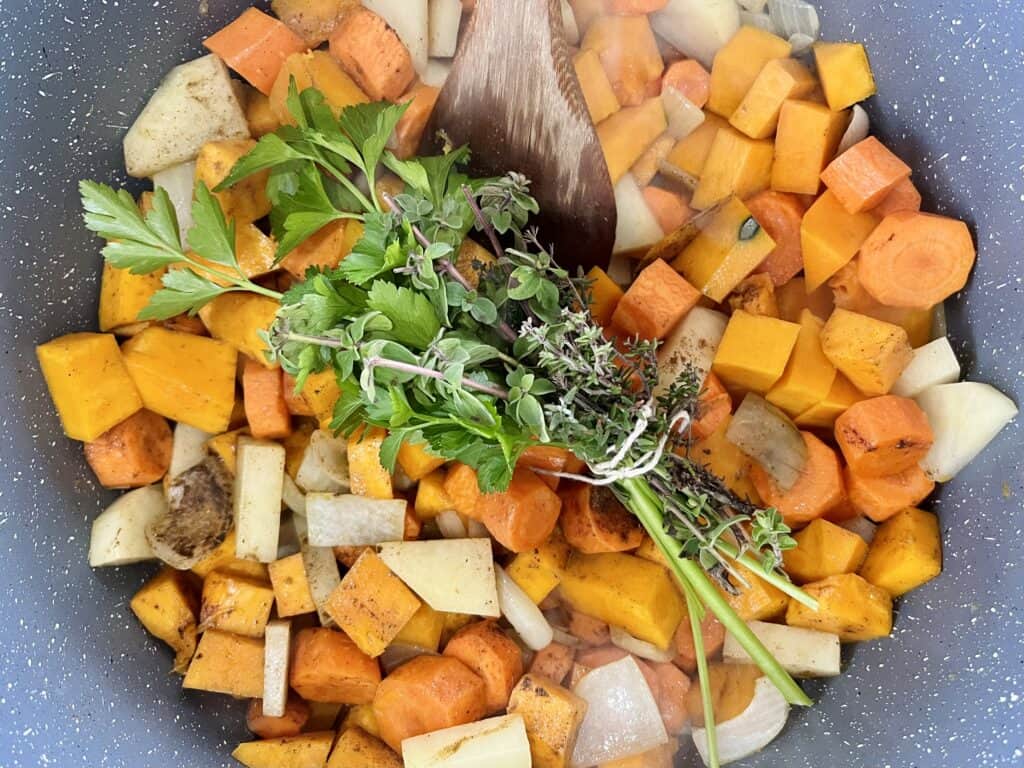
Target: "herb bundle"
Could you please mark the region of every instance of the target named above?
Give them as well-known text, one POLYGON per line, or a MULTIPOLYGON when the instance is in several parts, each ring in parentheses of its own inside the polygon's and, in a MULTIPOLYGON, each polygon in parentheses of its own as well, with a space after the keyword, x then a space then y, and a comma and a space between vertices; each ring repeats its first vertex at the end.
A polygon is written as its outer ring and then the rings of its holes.
POLYGON ((81 187, 87 227, 111 241, 103 253, 112 265, 143 273, 174 265, 140 319, 158 319, 193 311, 225 291, 254 291, 280 299, 281 309, 265 337, 269 353, 302 387, 309 375, 332 369, 341 391, 331 428, 348 435, 366 423, 388 429, 380 460, 392 470, 402 442, 424 443, 433 454, 474 467, 483 493, 506 489, 521 453, 539 443, 567 448, 588 466, 586 475, 553 473, 610 488, 661 548, 687 596, 710 729, 711 701, 699 627, 705 606, 719 618, 791 703, 808 705, 809 699, 732 610, 724 596, 752 572, 803 603, 814 603, 780 571, 781 552, 794 544, 779 515, 737 498, 721 481, 686 456, 687 427, 698 396, 697 376, 689 372, 667 390, 658 389, 656 343, 607 339, 588 312, 588 282, 561 269, 528 222, 539 211, 526 179, 512 172, 502 178, 472 179, 463 172, 470 150, 458 147, 441 156, 400 160, 385 148, 405 106, 382 103, 351 106, 337 117, 313 88, 299 93, 293 83, 287 104, 296 122, 262 138, 217 189, 224 189, 257 172, 269 171, 270 223, 282 258, 325 225, 340 219, 358 219, 365 230, 351 252, 336 269, 314 269, 283 295, 258 286, 243 275, 234 253, 234 229, 205 185, 198 188, 189 243, 196 256, 180 248, 175 214, 162 190, 156 190, 152 212, 143 218, 128 194, 84 181, 81 187), (357 171, 373 191, 381 164, 401 179, 405 190, 393 196, 369 194, 352 179, 357 171), (463 245, 471 231, 490 246, 489 254, 463 245))

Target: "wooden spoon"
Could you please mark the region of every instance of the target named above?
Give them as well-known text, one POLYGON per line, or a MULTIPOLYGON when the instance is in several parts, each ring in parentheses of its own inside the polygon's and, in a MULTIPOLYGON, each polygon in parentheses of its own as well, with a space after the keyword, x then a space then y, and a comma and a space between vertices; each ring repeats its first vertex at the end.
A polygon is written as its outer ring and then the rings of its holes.
POLYGON ((492 176, 516 170, 531 179, 531 191, 540 204, 539 224, 542 241, 553 243, 555 260, 564 268, 607 266, 615 239, 616 213, 614 194, 604 157, 580 88, 564 36, 559 0, 479 0, 469 22, 452 68, 424 134, 425 151, 436 152, 440 146, 439 129, 457 146, 468 142, 473 154, 471 169, 477 175, 492 176))

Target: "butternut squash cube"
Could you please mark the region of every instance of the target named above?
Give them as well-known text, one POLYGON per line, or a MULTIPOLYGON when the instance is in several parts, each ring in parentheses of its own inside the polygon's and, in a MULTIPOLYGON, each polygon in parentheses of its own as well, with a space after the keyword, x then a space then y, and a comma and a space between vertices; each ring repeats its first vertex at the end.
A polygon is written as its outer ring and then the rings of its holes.
POLYGON ((352 78, 347 75, 337 60, 324 50, 317 50, 293 54, 285 60, 273 85, 269 97, 272 110, 282 125, 296 125, 295 120, 291 115, 286 105, 291 77, 295 79, 299 92, 312 87, 322 92, 326 102, 336 114, 346 107, 362 103, 368 103, 369 99, 352 78))
POLYGON ((279 265, 296 279, 303 280, 310 267, 335 268, 351 251, 354 241, 350 242, 353 231, 362 231, 362 223, 344 219, 327 224, 285 256, 279 265))
POLYGON ((244 292, 234 292, 221 295, 200 309, 199 314, 213 338, 226 342, 240 352, 268 367, 277 367, 267 360, 267 345, 260 336, 260 332, 268 332, 281 305, 272 298, 244 292))
POLYGON ((667 570, 661 566, 634 556, 620 553, 604 553, 592 555, 573 555, 562 573, 561 590, 563 596, 573 609, 625 630, 634 636, 652 643, 663 649, 668 649, 676 629, 685 612, 683 600, 667 570))
POLYGON ((329 368, 324 371, 312 374, 306 379, 301 394, 302 399, 317 419, 321 429, 327 429, 333 419, 335 406, 341 394, 337 379, 333 369, 329 368))
POLYGON ((733 311, 742 310, 756 316, 780 317, 774 293, 774 284, 770 275, 764 272, 751 274, 739 283, 734 290, 727 298, 727 302, 733 311))
POLYGON ((785 593, 742 566, 736 565, 737 570, 747 583, 746 585, 733 575, 729 575, 729 580, 737 590, 736 594, 723 593, 730 605, 745 622, 755 620, 766 621, 778 618, 786 611, 789 600, 785 593))
POLYGON ((468 283, 475 289, 479 284, 480 279, 483 274, 496 259, 493 254, 470 237, 465 237, 457 252, 455 263, 459 272, 464 275, 468 283))
POLYGON ((259 740, 240 744, 232 753, 232 757, 247 768, 321 768, 326 762, 334 740, 333 731, 297 735, 259 740))
POLYGON ((801 313, 805 309, 810 310, 813 315, 824 321, 829 317, 834 307, 833 291, 826 285, 814 291, 807 292, 805 277, 800 276, 793 278, 783 285, 775 287, 776 300, 779 308, 779 317, 790 322, 799 322, 801 313))
POLYGON ((358 728, 375 737, 379 738, 379 728, 372 704, 361 704, 350 707, 341 725, 341 730, 344 731, 353 728, 358 728))
POLYGON ((570 763, 577 735, 587 708, 587 702, 548 678, 528 673, 521 678, 512 691, 507 710, 509 715, 518 714, 523 718, 534 768, 567 768, 570 763))
POLYGON ((399 448, 397 456, 397 462, 408 478, 416 483, 445 464, 447 460, 430 452, 424 443, 413 443, 406 441, 399 448))
POLYGON ((36 352, 44 378, 66 434, 70 438, 86 442, 92 441, 142 408, 145 401, 131 375, 131 371, 113 334, 76 333, 60 337, 37 347, 36 352))
POLYGON ((641 103, 648 93, 648 86, 659 79, 664 69, 664 65, 656 38, 646 14, 610 15, 598 18, 589 26, 581 45, 582 49, 596 51, 613 89, 618 102, 624 106, 633 106, 641 103))
POLYGON ((278 129, 281 124, 277 116, 272 109, 268 96, 252 88, 248 93, 248 98, 245 105, 246 120, 252 137, 257 139, 278 129))
POLYGON ((609 117, 597 126, 597 134, 600 141, 613 185, 617 184, 641 156, 667 128, 667 120, 660 98, 651 98, 636 106, 624 108, 609 117))
POLYGON ((771 181, 771 172, 774 155, 772 141, 751 139, 735 131, 722 129, 716 134, 690 204, 693 209, 704 210, 732 196, 743 199, 767 188, 771 181))
POLYGON ((234 475, 237 463, 237 443, 240 436, 249 434, 248 428, 241 428, 217 435, 207 440, 205 445, 209 453, 214 455, 221 459, 227 469, 234 475))
POLYGON ((346 729, 340 734, 325 768, 403 768, 402 759, 384 743, 361 728, 356 727, 346 729))
POLYGON ((581 51, 573 57, 573 62, 576 73, 592 122, 596 125, 620 109, 620 105, 607 75, 595 50, 591 49, 581 51))
POLYGON ((151 297, 162 288, 161 279, 166 270, 162 269, 148 274, 134 275, 127 269, 119 269, 105 262, 102 273, 99 306, 99 327, 101 331, 115 331, 120 328, 138 323, 140 312, 146 307, 151 297))
POLYGON ((892 629, 892 598, 885 590, 871 584, 857 574, 842 574, 804 585, 804 591, 818 602, 818 610, 812 609, 794 600, 790 602, 786 615, 787 625, 823 631, 838 635, 841 642, 858 642, 888 636, 892 629))
POLYGON ((536 548, 517 554, 506 569, 508 576, 538 605, 561 583, 561 575, 570 557, 571 549, 560 530, 556 528, 548 540, 536 548))
POLYGON ((758 226, 750 211, 738 197, 732 197, 713 213, 710 220, 693 241, 689 243, 672 263, 673 267, 706 296, 716 302, 722 302, 736 287, 777 245, 762 227, 758 226))
POLYGON ((301 552, 275 561, 267 566, 276 601, 277 615, 283 618, 314 612, 316 607, 310 588, 301 552))
POLYGON ((182 572, 169 568, 164 568, 146 583, 133 597, 130 604, 131 609, 141 623, 149 632, 175 650, 174 671, 183 675, 188 668, 196 649, 198 635, 195 598, 182 572))
POLYGON ((361 651, 372 658, 380 656, 406 623, 410 620, 422 604, 398 577, 394 575, 374 551, 366 549, 328 598, 325 609, 338 626, 348 635, 361 651))
POLYGON ((922 585, 939 575, 942 569, 942 547, 938 518, 934 514, 910 507, 899 512, 881 524, 876 533, 859 574, 872 584, 885 590, 894 597, 900 596, 922 585))
POLYGON ((191 334, 171 331, 154 326, 131 338, 122 348, 124 363, 141 396, 146 408, 174 421, 179 421, 212 434, 227 432, 235 400, 236 349, 224 342, 191 334))
POLYGON ((277 269, 276 258, 276 243, 273 238, 265 234, 254 224, 241 224, 237 227, 235 240, 236 248, 236 255, 240 267, 245 275, 250 278, 258 277, 271 273, 277 269))
POLYGON ((739 389, 761 393, 767 392, 783 374, 797 340, 801 327, 796 324, 769 317, 751 315, 741 310, 734 313, 731 317, 714 359, 713 372, 725 382, 739 389))
POLYGON ((814 54, 819 76, 829 107, 834 110, 845 109, 874 95, 877 89, 865 46, 859 43, 830 42, 814 44, 814 54))
POLYGON ((386 431, 380 428, 368 428, 356 432, 349 438, 347 451, 351 493, 355 495, 376 499, 394 499, 391 474, 381 465, 380 454, 382 444, 387 435, 386 431))
POLYGON ((274 592, 269 586, 261 582, 215 571, 206 577, 203 586, 200 619, 200 625, 203 630, 212 628, 248 637, 263 637, 274 601, 274 592))
POLYGON ((262 698, 264 685, 264 642, 262 638, 243 637, 211 628, 202 634, 198 647, 186 674, 183 685, 187 689, 195 689, 230 695, 239 698, 262 698))
POLYGON ((792 47, 786 40, 753 26, 743 26, 715 56, 711 72, 710 92, 707 109, 728 119, 736 110, 756 80, 763 67, 771 60, 790 57, 792 47))
POLYGON ((801 243, 804 260, 806 288, 809 292, 817 289, 851 260, 879 223, 877 218, 869 212, 850 214, 831 191, 825 191, 805 213, 801 226, 801 243))
POLYGON ((830 389, 825 398, 797 416, 794 423, 803 428, 816 428, 832 429, 837 418, 854 403, 866 398, 850 381, 846 376, 837 372, 830 389))
POLYGON ((266 583, 268 576, 267 566, 257 561, 240 559, 236 557, 237 538, 235 530, 232 529, 218 547, 192 568, 192 572, 204 580, 212 571, 218 571, 224 574, 234 575, 266 583))
POLYGON ((775 156, 771 179, 771 188, 777 191, 816 195, 821 185, 820 174, 833 158, 849 121, 848 113, 831 111, 828 107, 811 101, 790 99, 786 101, 780 110, 775 139, 775 156))
POLYGON ((775 132, 783 104, 789 99, 801 99, 813 91, 818 83, 809 70, 797 60, 788 58, 778 58, 766 63, 729 121, 732 126, 751 138, 762 139, 771 137, 775 132))
POLYGON ((730 414, 712 434, 694 443, 688 453, 690 459, 704 466, 723 481, 728 488, 739 496, 758 505, 762 500, 749 476, 753 461, 733 443, 726 439, 725 435, 732 418, 730 414))
POLYGON ((669 175, 685 182, 687 186, 695 187, 702 173, 713 143, 720 130, 733 130, 726 120, 714 114, 707 113, 704 122, 691 133, 676 143, 663 162, 662 166, 669 175))
POLYGON ((603 269, 595 266, 587 273, 586 278, 590 283, 590 309, 595 321, 601 326, 606 327, 610 324, 615 310, 624 293, 623 289, 611 279, 603 269))
POLYGON ((865 395, 882 395, 887 393, 914 356, 906 331, 901 327, 843 309, 836 309, 822 330, 821 340, 824 353, 835 366, 865 395))
POLYGON ((796 548, 785 551, 783 557, 785 570, 797 584, 823 580, 828 577, 848 573, 856 573, 863 563, 868 551, 866 543, 858 534, 820 518, 812 521, 803 529, 793 535, 797 543, 796 548))
POLYGON ((434 610, 427 603, 422 603, 415 613, 402 627, 393 639, 392 643, 414 646, 429 652, 436 652, 440 645, 440 641, 445 628, 446 616, 444 612, 434 610))
POLYGON ((432 472, 420 480, 417 488, 414 509, 416 516, 421 520, 433 519, 442 511, 454 509, 454 503, 445 490, 445 483, 446 473, 442 468, 432 472))
MULTIPOLYGON (((252 175, 223 191, 214 193, 227 219, 234 219, 240 224, 248 224, 267 215, 272 207, 265 191, 269 170, 252 175)), ((256 146, 256 141, 251 139, 230 139, 208 142, 200 148, 196 161, 195 179, 197 183, 203 182, 211 191, 226 178, 235 164, 256 146)))
POLYGON ((837 373, 836 368, 824 354, 821 343, 821 333, 824 323, 807 308, 800 313, 800 330, 790 359, 783 374, 766 395, 766 399, 795 418, 826 399, 834 383, 837 373))

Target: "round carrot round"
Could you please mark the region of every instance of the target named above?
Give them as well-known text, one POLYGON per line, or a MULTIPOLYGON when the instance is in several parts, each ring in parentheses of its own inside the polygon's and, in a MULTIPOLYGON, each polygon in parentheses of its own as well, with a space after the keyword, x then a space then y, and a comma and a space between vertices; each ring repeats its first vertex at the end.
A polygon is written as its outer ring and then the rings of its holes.
POLYGON ((776 286, 785 284, 803 269, 803 256, 801 242, 801 223, 806 209, 798 196, 766 189, 744 202, 753 216, 777 245, 753 272, 767 272, 776 286))

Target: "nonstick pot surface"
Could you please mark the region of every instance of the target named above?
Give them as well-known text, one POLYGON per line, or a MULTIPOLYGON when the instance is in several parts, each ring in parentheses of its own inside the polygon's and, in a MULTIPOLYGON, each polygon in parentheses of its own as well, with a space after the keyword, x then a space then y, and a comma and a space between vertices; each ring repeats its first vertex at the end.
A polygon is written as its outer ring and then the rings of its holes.
MULTIPOLYGON (((0 633, 0 767, 157 768, 230 766, 229 749, 246 737, 243 702, 182 692, 167 650, 145 634, 128 610, 128 599, 152 568, 90 571, 86 563, 90 522, 110 499, 92 480, 78 445, 64 438, 35 363, 33 346, 63 333, 94 327, 100 268, 99 245, 80 224, 76 183, 81 177, 123 183, 122 135, 169 67, 201 53, 200 39, 248 5, 236 0, 57 0, 29 2, 3 0, 0 9, 0 88, 5 125, 0 147, 0 400, 0 535, 2 602, 0 633)), ((893 638, 853 648, 843 677, 810 687, 818 706, 795 714, 783 737, 744 765, 852 768, 955 768, 1024 765, 1024 613, 1022 429, 1018 420, 956 481, 943 488, 936 503, 944 530, 946 573, 900 602, 893 638)), ((1020 257, 1024 234, 1024 57, 1024 5, 1017 0, 882 0, 820 0, 826 38, 867 42, 883 96, 870 105, 877 133, 912 166, 927 209, 965 218, 977 232, 981 255, 969 289, 949 305, 951 335, 969 378, 990 382, 1024 403, 1024 296, 1020 257)))

